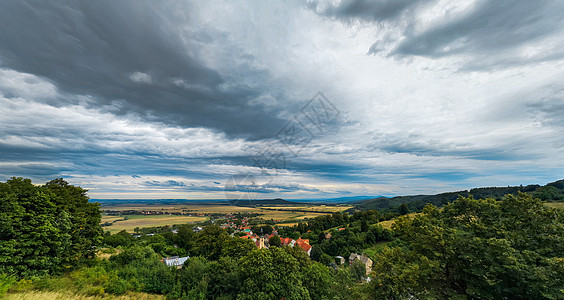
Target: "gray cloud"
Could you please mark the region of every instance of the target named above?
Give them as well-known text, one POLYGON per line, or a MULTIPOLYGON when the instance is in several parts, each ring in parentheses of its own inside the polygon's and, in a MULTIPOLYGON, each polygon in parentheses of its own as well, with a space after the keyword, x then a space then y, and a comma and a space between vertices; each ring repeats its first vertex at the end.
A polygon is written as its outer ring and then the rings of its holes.
MULTIPOLYGON (((429 18, 429 10, 438 4, 438 1, 413 0, 390 1, 386 0, 345 0, 336 5, 321 5, 318 1, 309 6, 321 15, 337 18, 346 22, 352 19, 389 25, 376 27, 381 38, 372 44, 368 51, 369 54, 383 53, 390 56, 402 58, 412 56, 420 56, 432 58, 439 58, 460 55, 470 58, 459 69, 469 71, 499 68, 556 60, 564 57, 561 40, 552 45, 545 40, 562 35, 564 7, 564 3, 560 1, 530 1, 526 0, 510 1, 486 0, 478 1, 463 12, 453 14, 448 8, 444 9, 445 16, 439 18, 423 30, 419 20, 429 18), (521 48, 531 45, 537 46, 544 42, 543 51, 538 53, 526 53, 535 50, 521 48)), ((437 7, 440 12, 444 7, 437 7)))
POLYGON ((527 108, 530 114, 532 114, 534 120, 544 125, 556 128, 561 132, 564 128, 564 86, 560 84, 554 85, 545 86, 543 90, 544 94, 540 94, 532 95, 532 97, 538 97, 527 103, 527 108))
MULTIPOLYGON (((196 55, 199 44, 227 37, 220 34, 213 35, 204 28, 195 27, 191 36, 184 36, 169 24, 174 16, 171 12, 150 2, 78 1, 65 1, 54 3, 19 1, 10 1, 0 4, 0 27, 4 28, 0 38, 0 60, 3 66, 22 72, 34 74, 45 78, 54 83, 62 93, 91 96, 96 101, 90 105, 104 105, 121 100, 117 113, 135 112, 169 124, 193 127, 208 127, 231 134, 252 138, 269 137, 285 123, 277 117, 277 113, 258 104, 250 105, 250 101, 269 91, 267 86, 250 86, 227 77, 208 67, 196 55)), ((244 73, 265 83, 269 74, 240 63, 244 73)))
POLYGON ((428 0, 345 0, 334 6, 329 6, 325 8, 321 7, 320 2, 314 2, 309 6, 323 15, 340 18, 359 18, 371 21, 379 21, 391 19, 398 17, 401 13, 422 2, 428 2, 428 0))
POLYGON ((406 39, 398 45, 392 54, 403 55, 416 55, 432 57, 439 57, 463 53, 475 53, 479 55, 484 52, 501 51, 514 48, 530 42, 539 41, 546 37, 559 32, 562 28, 564 6, 561 2, 553 1, 491 1, 481 1, 473 8, 462 16, 451 21, 442 23, 418 34, 411 33, 411 29, 404 31, 406 39))

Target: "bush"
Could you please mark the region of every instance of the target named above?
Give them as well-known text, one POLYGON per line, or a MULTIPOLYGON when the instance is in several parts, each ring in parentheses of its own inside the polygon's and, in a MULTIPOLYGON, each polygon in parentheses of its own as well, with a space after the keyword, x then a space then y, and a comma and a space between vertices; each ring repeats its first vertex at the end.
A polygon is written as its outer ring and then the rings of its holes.
POLYGON ((34 284, 32 280, 26 279, 22 279, 19 281, 14 285, 12 287, 10 290, 12 292, 23 292, 31 290, 35 289, 34 288, 34 284))
POLYGON ((120 279, 116 276, 113 276, 104 286, 106 292, 109 293, 117 295, 121 295, 125 293, 128 289, 128 284, 126 280, 120 279))
POLYGON ((16 283, 16 279, 15 276, 11 275, 3 274, 5 273, 0 273, 0 296, 2 296, 16 283))

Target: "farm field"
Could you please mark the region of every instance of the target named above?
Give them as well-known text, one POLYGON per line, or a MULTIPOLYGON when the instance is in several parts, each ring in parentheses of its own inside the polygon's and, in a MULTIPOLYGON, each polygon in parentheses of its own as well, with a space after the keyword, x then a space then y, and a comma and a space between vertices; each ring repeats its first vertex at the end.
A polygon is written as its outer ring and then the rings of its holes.
MULTIPOLYGON (((308 218, 314 218, 325 213, 329 214, 334 212, 343 211, 352 207, 351 206, 335 205, 295 205, 289 206, 279 205, 251 207, 229 205, 229 204, 192 204, 164 205, 152 204, 148 205, 138 204, 127 204, 125 205, 112 205, 102 206, 102 210, 125 211, 135 210, 136 211, 157 211, 167 213, 213 214, 253 213, 266 220, 274 220, 277 222, 283 222, 282 226, 288 226, 308 218)), ((127 215, 128 220, 124 221, 117 221, 111 226, 104 227, 104 230, 115 233, 125 229, 131 233, 135 227, 141 228, 177 224, 182 224, 188 222, 198 222, 208 220, 206 216, 160 215, 127 215)), ((102 223, 123 219, 123 216, 102 215, 102 223)))
MULTIPOLYGON (((103 227, 104 231, 110 231, 112 234, 124 230, 132 233, 136 227, 140 228, 179 224, 184 224, 190 222, 199 222, 206 221, 209 217, 191 216, 167 215, 127 215, 128 220, 118 221, 109 226, 103 227)), ((102 223, 103 223, 111 219, 122 219, 125 217, 109 216, 102 216, 102 223)))

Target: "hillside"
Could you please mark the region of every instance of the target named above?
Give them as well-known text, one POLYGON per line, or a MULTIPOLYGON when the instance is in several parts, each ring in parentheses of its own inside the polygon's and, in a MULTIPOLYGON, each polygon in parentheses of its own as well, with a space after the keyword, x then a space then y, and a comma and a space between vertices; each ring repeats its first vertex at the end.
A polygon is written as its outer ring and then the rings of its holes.
POLYGON ((482 199, 490 197, 498 199, 507 194, 516 194, 519 192, 529 193, 546 201, 560 201, 564 199, 564 179, 549 183, 544 186, 537 185, 498 187, 490 187, 474 188, 469 191, 468 190, 452 192, 448 192, 432 195, 422 195, 398 196, 390 198, 386 197, 381 197, 353 202, 356 206, 353 210, 369 210, 373 209, 382 210, 388 210, 395 209, 403 203, 406 203, 410 211, 416 211, 421 210, 428 202, 439 207, 449 202, 456 200, 459 196, 467 197, 471 195, 477 199, 482 199))
POLYGON ((232 200, 228 202, 231 204, 237 206, 245 206, 243 207, 253 206, 278 205, 291 205, 296 206, 303 205, 307 205, 307 203, 294 202, 286 200, 279 198, 274 199, 252 200, 237 200, 239 201, 232 200))

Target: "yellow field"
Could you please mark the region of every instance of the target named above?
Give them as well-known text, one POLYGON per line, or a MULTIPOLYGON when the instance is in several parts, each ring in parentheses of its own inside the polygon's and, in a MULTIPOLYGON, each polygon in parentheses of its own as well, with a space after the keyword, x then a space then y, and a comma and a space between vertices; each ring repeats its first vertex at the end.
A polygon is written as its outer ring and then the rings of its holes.
POLYGON ((153 205, 113 205, 103 206, 101 210, 110 210, 123 211, 127 210, 146 211, 150 210, 154 211, 173 212, 181 212, 204 213, 225 213, 248 212, 252 212, 256 210, 255 208, 251 207, 242 207, 225 204, 209 205, 191 205, 184 204, 180 205, 165 205, 161 206, 153 205))
POLYGON ((551 207, 556 208, 564 209, 564 202, 549 202, 551 203, 546 203, 546 205, 551 207))
POLYGON ((124 218, 121 216, 116 216, 104 215, 103 213, 101 220, 102 223, 109 222, 111 223, 112 222, 116 220, 120 220, 124 218))
MULTIPOLYGON (((102 206, 102 210, 108 210, 125 211, 129 210, 144 211, 148 211, 179 212, 197 214, 222 214, 245 213, 257 213, 261 219, 280 221, 286 223, 282 226, 289 226, 286 224, 294 224, 307 218, 314 218, 321 215, 346 210, 352 206, 326 205, 281 206, 249 207, 236 206, 227 204, 216 204, 206 205, 200 204, 192 205, 188 204, 170 205, 133 205, 129 204, 125 205, 102 206)), ((208 217, 192 217, 173 215, 128 215, 129 220, 115 222, 112 226, 104 227, 104 230, 114 233, 125 229, 129 232, 133 232, 134 227, 149 227, 187 223, 185 222, 204 221, 208 217)), ((104 215, 101 223, 124 219, 123 216, 112 216, 104 215)))
POLYGON ((281 223, 277 224, 278 226, 291 227, 292 227, 298 224, 297 222, 292 222, 294 223, 290 222, 292 223, 281 223))
MULTIPOLYGON (((128 215, 128 220, 120 221, 115 222, 112 226, 103 227, 104 231, 109 231, 113 234, 118 232, 122 230, 125 230, 129 232, 133 232, 136 227, 142 228, 145 227, 151 227, 168 225, 181 224, 185 224, 191 222, 200 222, 204 221, 208 219, 208 217, 196 217, 173 215, 128 215)), ((119 217, 120 220, 124 217, 119 217)))

